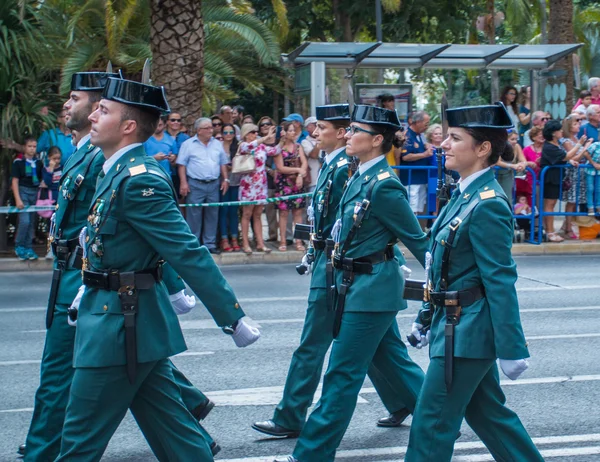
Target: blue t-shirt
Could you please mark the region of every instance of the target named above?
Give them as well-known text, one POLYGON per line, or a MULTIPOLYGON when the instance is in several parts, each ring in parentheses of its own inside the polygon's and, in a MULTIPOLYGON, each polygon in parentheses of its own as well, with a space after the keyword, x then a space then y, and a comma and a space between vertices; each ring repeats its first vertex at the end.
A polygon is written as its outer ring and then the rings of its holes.
MULTIPOLYGON (((411 154, 418 154, 426 151, 425 144, 420 134, 415 133, 412 129, 408 128, 406 134, 406 140, 402 152, 402 165, 407 167, 414 166, 431 166, 432 159, 428 157, 414 161, 408 161, 404 159, 405 156, 411 154)), ((415 184, 428 184, 428 170, 424 169, 412 170, 409 184, 409 172, 404 169, 400 169, 400 179, 403 185, 415 184)))
POLYGON ((72 134, 64 135, 58 127, 53 129, 44 131, 41 135, 37 142, 37 152, 48 152, 52 146, 58 146, 60 149, 62 154, 61 161, 61 165, 65 165, 68 158, 75 152, 76 148, 72 143, 72 134))
POLYGON ((181 132, 177 134, 175 138, 177 150, 176 154, 178 154, 181 148, 181 146, 184 142, 190 138, 190 136, 185 133, 181 132))
MULTIPOLYGON (((178 149, 176 141, 172 136, 165 131, 161 140, 157 140, 153 134, 143 145, 147 155, 153 156, 159 153, 167 154, 178 154, 178 149)), ((172 174, 172 171, 170 163, 167 159, 165 159, 158 162, 168 174, 172 174)))
POLYGON ((581 127, 577 137, 580 137, 586 135, 588 139, 593 139, 594 141, 595 142, 600 141, 599 136, 599 129, 590 124, 589 122, 581 127))

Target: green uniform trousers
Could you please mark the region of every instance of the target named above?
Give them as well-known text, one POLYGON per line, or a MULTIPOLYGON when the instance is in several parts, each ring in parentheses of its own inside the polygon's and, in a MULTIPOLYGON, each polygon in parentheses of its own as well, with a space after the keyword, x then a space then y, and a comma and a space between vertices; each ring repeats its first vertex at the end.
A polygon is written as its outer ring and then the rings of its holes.
POLYGON ((469 425, 486 446, 495 460, 505 462, 532 462, 544 460, 532 441, 517 415, 505 406, 506 400, 499 383, 498 369, 495 360, 458 358, 454 358, 454 376, 451 392, 447 393, 444 378, 444 358, 436 357, 431 360, 413 419, 405 462, 444 462, 452 459, 454 443, 464 417, 469 425))
POLYGON ((180 390, 173 377, 173 368, 168 359, 164 359, 154 362, 137 364, 136 382, 132 385, 128 381, 125 366, 94 368, 76 368, 72 382, 69 402, 66 412, 60 456, 55 461, 71 461, 91 462, 100 460, 111 438, 129 408, 143 433, 151 435, 159 440, 159 448, 151 447, 160 461, 204 462, 213 460, 209 444, 201 433, 199 423, 186 408, 181 398, 180 390))
MULTIPOLYGON (((67 305, 56 305, 53 323, 46 333, 45 343, 40 374, 40 384, 35 395, 34 409, 26 441, 26 449, 25 462, 47 462, 54 461, 60 452, 62 431, 69 394, 74 371, 73 364, 73 355, 75 327, 69 326, 67 320, 67 305)), ((193 413, 195 409, 205 405, 208 399, 201 391, 194 387, 184 375, 171 363, 175 380, 181 391, 181 396, 188 410, 193 413)), ((146 436, 151 447, 158 447, 158 439, 149 433, 146 436)), ((203 428, 200 428, 210 445, 214 441, 203 428)))
MULTIPOLYGON (((326 354, 333 341, 333 328, 335 312, 327 309, 326 300, 327 296, 326 289, 311 289, 309 294, 307 310, 300 344, 293 355, 287 377, 282 399, 276 409, 272 420, 279 425, 287 429, 300 431, 304 425, 308 409, 313 403, 314 395, 319 384, 326 354)), ((368 374, 382 401, 388 411, 392 413, 402 409, 406 406, 393 383, 389 381, 387 371, 382 372, 372 364, 368 369, 368 374)))
POLYGON ((342 319, 340 333, 334 341, 327 371, 324 378, 322 397, 311 414, 302 431, 293 454, 300 462, 325 462, 334 461, 336 451, 349 424, 355 408, 358 395, 370 365, 386 373, 389 382, 395 384, 396 392, 402 399, 408 409, 413 411, 424 379, 424 374, 420 367, 410 359, 405 345, 400 336, 395 316, 398 312, 344 312, 342 319))
POLYGON ((35 394, 34 409, 30 426, 27 436, 25 461, 38 462, 54 461, 59 453, 65 413, 69 397, 69 392, 74 371, 73 366, 73 353, 75 333, 75 327, 69 326, 67 320, 67 305, 56 305, 53 322, 50 328, 46 331, 46 335, 40 373, 40 384, 35 394))

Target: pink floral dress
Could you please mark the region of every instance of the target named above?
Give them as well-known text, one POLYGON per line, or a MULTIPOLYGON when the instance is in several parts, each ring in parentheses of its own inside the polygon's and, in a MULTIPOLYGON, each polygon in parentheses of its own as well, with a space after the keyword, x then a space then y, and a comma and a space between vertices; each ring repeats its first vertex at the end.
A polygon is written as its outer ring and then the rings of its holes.
MULTIPOLYGON (((275 197, 279 197, 291 195, 301 194, 305 192, 304 187, 297 188, 296 183, 297 174, 283 174, 278 171, 275 180, 275 197)), ((280 201, 276 203, 279 210, 284 210, 301 209, 306 207, 306 199, 304 198, 291 199, 293 200, 280 201)), ((297 143, 295 147, 295 152, 290 152, 285 149, 281 150, 284 166, 289 167, 296 167, 298 164, 297 160, 300 155, 297 143)))
POLYGON ((252 173, 241 175, 239 187, 239 201, 259 201, 267 199, 267 176, 265 164, 268 156, 274 156, 278 155, 280 151, 278 146, 268 146, 255 141, 251 143, 242 142, 239 153, 244 155, 249 154, 254 151, 256 170, 252 173))

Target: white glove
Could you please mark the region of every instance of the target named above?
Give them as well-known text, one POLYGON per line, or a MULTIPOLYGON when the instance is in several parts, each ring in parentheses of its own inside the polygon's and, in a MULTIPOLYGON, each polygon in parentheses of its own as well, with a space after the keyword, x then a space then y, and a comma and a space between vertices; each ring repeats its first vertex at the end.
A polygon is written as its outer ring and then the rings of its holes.
POLYGON ((169 297, 172 304, 173 308, 177 315, 187 314, 196 304, 196 300, 194 296, 186 295, 184 290, 171 295, 169 297))
POLYGON ((400 269, 402 270, 404 275, 404 279, 409 279, 412 273, 412 270, 405 265, 401 265, 400 269))
MULTIPOLYGON (((81 285, 77 293, 75 298, 72 303, 70 307, 70 309, 75 311, 78 312, 78 311, 82 297, 85 291, 85 285, 81 285)), ((77 320, 73 321, 70 316, 67 316, 68 323, 70 326, 75 327, 77 322, 77 320)))
POLYGON ((417 349, 420 349, 428 345, 430 340, 430 331, 429 329, 425 335, 421 335, 421 331, 424 327, 422 324, 414 322, 412 326, 411 334, 420 342, 416 346, 417 349))
POLYGON ((308 268, 304 275, 309 275, 312 271, 312 267, 313 267, 312 263, 309 263, 308 257, 308 253, 303 256, 301 263, 303 263, 301 264, 308 268))
POLYGON ((499 359, 499 363, 502 370, 505 375, 511 380, 516 380, 524 371, 528 369, 529 365, 527 359, 511 360, 499 359))
POLYGON ((261 335, 260 331, 256 328, 251 326, 240 319, 237 324, 236 329, 232 335, 232 337, 237 347, 242 348, 250 345, 255 342, 259 339, 261 335))

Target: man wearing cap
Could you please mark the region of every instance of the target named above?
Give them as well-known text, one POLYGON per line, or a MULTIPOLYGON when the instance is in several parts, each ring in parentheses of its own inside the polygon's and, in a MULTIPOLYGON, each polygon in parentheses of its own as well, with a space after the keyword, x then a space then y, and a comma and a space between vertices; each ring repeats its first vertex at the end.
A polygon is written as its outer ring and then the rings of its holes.
POLYGON ((301 114, 296 113, 292 113, 283 119, 283 121, 288 121, 293 123, 296 131, 299 135, 298 139, 296 141, 300 143, 308 136, 308 132, 304 128, 304 119, 301 114))
POLYGON ((73 364, 75 368, 64 425, 59 461, 96 461, 100 459, 110 439, 129 408, 159 460, 212 460, 211 450, 198 422, 183 403, 180 389, 174 378, 174 369, 167 358, 187 349, 181 330, 162 280, 162 257, 171 262, 174 269, 192 286, 216 320, 239 346, 246 346, 258 338, 259 332, 241 319, 244 315, 230 287, 207 251, 190 232, 178 209, 172 184, 155 159, 146 155, 142 145, 154 132, 161 112, 169 112, 163 88, 111 78, 107 84, 97 110, 91 114, 91 142, 102 149, 105 158, 80 241, 83 246, 83 284, 80 302, 73 305, 69 317, 77 319, 73 364))
MULTIPOLYGON (((335 219, 336 210, 348 179, 352 174, 345 146, 346 130, 350 122, 349 106, 345 104, 316 107, 317 121, 315 135, 320 147, 326 154, 309 210, 309 216, 314 228, 309 249, 302 262, 311 274, 310 292, 308 299, 308 307, 300 345, 294 353, 288 374, 282 400, 277 407, 272 420, 254 423, 253 428, 260 432, 274 436, 297 437, 304 425, 307 411, 313 400, 320 378, 325 356, 333 340, 334 313, 334 275, 331 257, 334 245, 330 236, 335 219)), ((392 416, 378 421, 379 426, 398 426, 410 414, 386 372, 372 366, 367 373, 392 416), (397 420, 392 422, 393 415, 397 415, 397 420)))
MULTIPOLYGON (((26 456, 26 460, 54 460, 60 451, 61 435, 73 372, 73 349, 75 337, 75 327, 67 323, 67 309, 75 298, 81 283, 81 249, 78 245, 79 232, 86 222, 88 209, 93 196, 98 175, 105 160, 101 150, 90 143, 90 124, 88 117, 97 107, 105 84, 109 76, 120 78, 120 73, 85 72, 73 74, 70 97, 64 106, 67 117, 67 126, 78 134, 77 152, 68 160, 61 183, 57 211, 53 218, 50 236, 55 261, 53 277, 46 318, 47 330, 40 377, 40 385, 36 393, 34 410, 26 444, 19 447, 19 453, 26 456)), ((204 419, 214 404, 190 383, 184 375, 172 366, 186 406, 199 419, 204 419)), ((173 270, 165 267, 164 277, 174 308, 178 313, 193 304, 182 298, 185 285, 173 270)), ((215 449, 216 444, 210 440, 215 449)))

